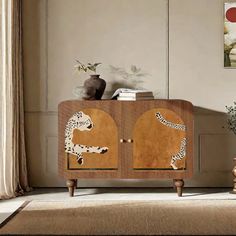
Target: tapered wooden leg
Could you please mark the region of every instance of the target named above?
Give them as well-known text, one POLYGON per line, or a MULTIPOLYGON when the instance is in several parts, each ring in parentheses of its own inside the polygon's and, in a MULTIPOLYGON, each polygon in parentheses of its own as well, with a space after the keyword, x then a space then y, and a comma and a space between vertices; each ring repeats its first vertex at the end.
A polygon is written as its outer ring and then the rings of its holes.
POLYGON ((176 189, 175 183, 175 179, 173 179, 173 188, 176 189))
POLYGON ((182 191, 184 186, 184 182, 183 179, 175 179, 174 182, 177 189, 178 196, 181 197, 182 195, 182 191))
POLYGON ((74 195, 75 181, 76 183, 75 179, 69 179, 69 181, 68 179, 66 183, 69 191, 70 198, 71 197, 75 196, 74 195))
POLYGON ((78 182, 76 178, 75 180, 75 189, 77 189, 77 182, 78 182))

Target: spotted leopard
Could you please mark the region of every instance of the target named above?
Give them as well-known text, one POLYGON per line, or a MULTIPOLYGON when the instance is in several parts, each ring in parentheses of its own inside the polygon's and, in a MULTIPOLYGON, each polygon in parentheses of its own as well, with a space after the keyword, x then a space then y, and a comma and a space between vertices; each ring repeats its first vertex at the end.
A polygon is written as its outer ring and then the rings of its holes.
POLYGON ((83 165, 84 163, 84 159, 82 153, 97 153, 102 154, 107 152, 109 148, 105 147, 93 146, 88 146, 80 144, 77 144, 73 143, 73 132, 76 128, 77 129, 81 131, 90 131, 94 126, 94 125, 90 117, 81 111, 74 113, 72 117, 69 120, 66 125, 65 132, 65 152, 71 154, 76 155, 77 157, 77 161, 79 165, 83 165))
MULTIPOLYGON (((176 165, 176 161, 178 160, 182 160, 186 155, 186 138, 183 138, 181 141, 180 145, 180 149, 178 153, 174 155, 171 156, 170 166, 174 169, 178 169, 178 167, 176 165)), ((162 116, 160 112, 157 112, 156 114, 156 118, 160 121, 159 122, 168 127, 182 131, 186 131, 186 126, 182 124, 178 124, 168 121, 162 116)))

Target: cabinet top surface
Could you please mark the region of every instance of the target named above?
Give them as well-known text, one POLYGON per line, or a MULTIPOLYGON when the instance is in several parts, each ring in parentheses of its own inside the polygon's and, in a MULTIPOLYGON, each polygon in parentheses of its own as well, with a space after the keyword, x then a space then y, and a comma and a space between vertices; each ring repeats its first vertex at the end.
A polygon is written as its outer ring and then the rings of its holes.
POLYGON ((89 105, 96 104, 104 104, 111 103, 115 104, 120 103, 131 103, 135 104, 142 103, 158 102, 163 103, 178 103, 187 104, 191 106, 193 106, 193 105, 190 101, 178 99, 155 99, 145 100, 127 101, 123 101, 107 99, 99 100, 81 100, 75 99, 73 100, 67 100, 63 101, 58 105, 60 106, 64 104, 71 104, 75 103, 82 104, 91 104, 89 105))

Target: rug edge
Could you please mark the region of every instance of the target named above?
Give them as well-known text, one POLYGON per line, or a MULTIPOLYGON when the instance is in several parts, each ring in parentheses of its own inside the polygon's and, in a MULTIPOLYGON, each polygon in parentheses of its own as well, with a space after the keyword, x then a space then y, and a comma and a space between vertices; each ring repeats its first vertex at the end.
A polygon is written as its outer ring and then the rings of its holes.
POLYGON ((12 219, 27 206, 31 201, 26 201, 19 206, 21 207, 19 207, 9 216, 2 222, 0 224, 0 229, 5 225, 12 219))

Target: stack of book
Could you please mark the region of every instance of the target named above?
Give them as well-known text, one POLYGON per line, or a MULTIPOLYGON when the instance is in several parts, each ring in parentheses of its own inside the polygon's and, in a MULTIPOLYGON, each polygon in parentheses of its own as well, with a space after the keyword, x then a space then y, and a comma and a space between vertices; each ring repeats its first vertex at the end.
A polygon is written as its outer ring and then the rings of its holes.
POLYGON ((118 96, 117 95, 117 100, 126 101, 130 101, 143 100, 147 100, 154 99, 154 97, 152 91, 140 90, 129 90, 131 91, 126 91, 120 92, 118 96))

